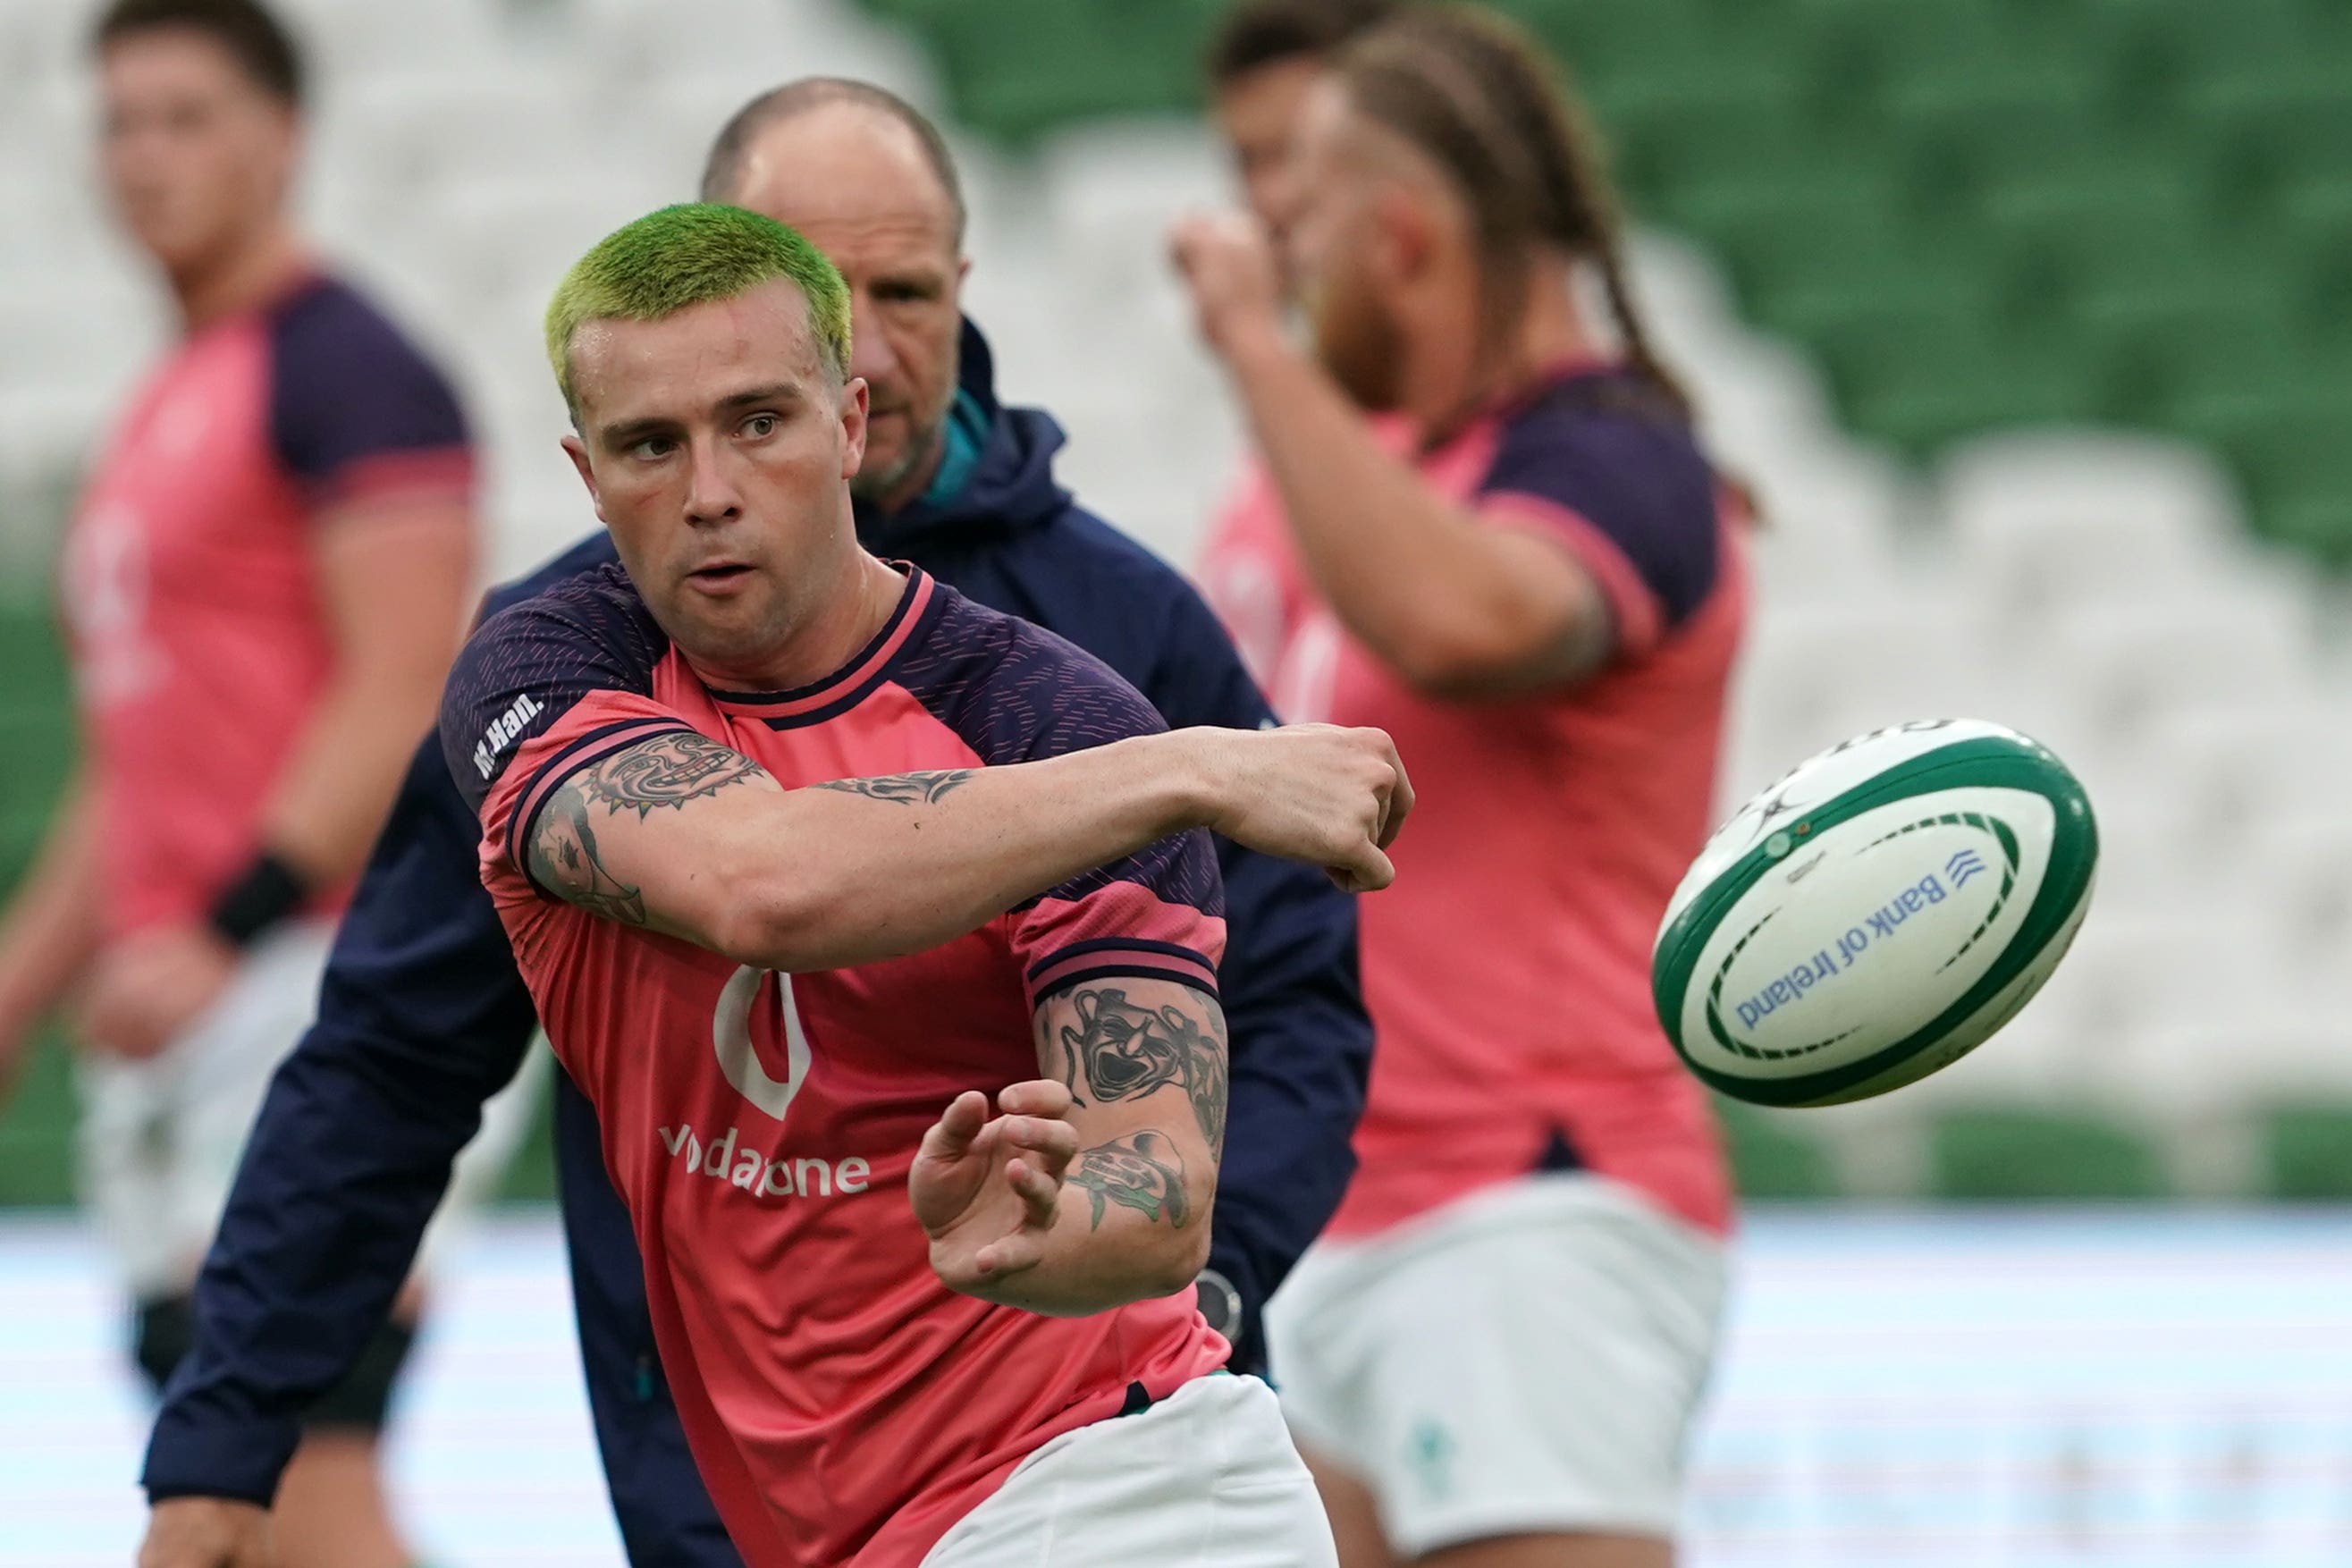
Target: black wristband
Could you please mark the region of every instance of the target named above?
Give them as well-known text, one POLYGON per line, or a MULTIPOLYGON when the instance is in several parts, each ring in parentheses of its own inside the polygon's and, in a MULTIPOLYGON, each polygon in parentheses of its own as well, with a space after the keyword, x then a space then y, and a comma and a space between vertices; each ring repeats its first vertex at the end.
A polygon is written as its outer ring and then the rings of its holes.
POLYGON ((245 871, 220 892, 208 910, 207 921, 212 929, 234 948, 243 949, 299 910, 308 901, 311 890, 302 875, 275 853, 266 849, 258 852, 245 871))

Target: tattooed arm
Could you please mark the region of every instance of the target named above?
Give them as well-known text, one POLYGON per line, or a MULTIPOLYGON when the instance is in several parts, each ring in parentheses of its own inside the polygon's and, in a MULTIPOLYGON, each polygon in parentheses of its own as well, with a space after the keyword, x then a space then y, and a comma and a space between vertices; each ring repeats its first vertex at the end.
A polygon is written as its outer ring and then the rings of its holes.
POLYGON ((605 918, 676 936, 746 963, 794 972, 839 967, 920 952, 970 931, 1045 889, 1177 833, 1204 826, 1263 850, 1341 868, 1360 886, 1383 886, 1391 872, 1381 849, 1411 801, 1385 735, 1311 727, 1258 732, 1199 729, 1131 738, 1031 763, 856 780, 787 791, 747 755, 684 729, 658 734, 580 768, 551 791, 522 828, 526 868, 541 890, 605 918))
POLYGON ((1043 1082, 1016 1085, 1001 1098, 1007 1115, 981 1128, 967 1109, 976 1151, 967 1208, 940 1207, 957 1223, 934 1224, 918 1182, 918 1211, 933 1236, 933 1265, 951 1287, 982 1299, 1049 1315, 1077 1317, 1189 1289, 1205 1262, 1227 1105, 1227 1041, 1223 1012, 1213 996, 1171 980, 1113 976, 1052 996, 1036 1010, 1035 1027, 1043 1082), (982 1247, 954 1234, 969 1219, 980 1243, 1004 1236, 1012 1203, 992 1177, 1010 1157, 1045 1173, 1048 1182, 1033 1184, 1040 1207, 1050 1193, 1053 1207, 1042 1222, 1025 1226, 1013 1266, 983 1268, 974 1262, 982 1247), (1067 1123, 1067 1148, 1058 1147, 1034 1124, 1044 1119, 1067 1123), (992 1216, 982 1207, 992 1196, 999 1213, 992 1216))

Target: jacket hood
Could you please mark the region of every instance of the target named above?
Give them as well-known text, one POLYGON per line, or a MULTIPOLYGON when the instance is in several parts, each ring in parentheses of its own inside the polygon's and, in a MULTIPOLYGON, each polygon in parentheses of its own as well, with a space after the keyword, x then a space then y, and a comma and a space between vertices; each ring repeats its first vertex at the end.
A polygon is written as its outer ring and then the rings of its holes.
POLYGON ((921 500, 887 519, 863 501, 855 508, 858 534, 868 549, 887 558, 904 552, 909 542, 946 530, 969 534, 983 530, 1013 531, 1046 523, 1072 505, 1070 495, 1055 479, 1051 463, 1066 438, 1057 422, 1041 409, 1003 407, 994 390, 992 355, 984 336, 967 317, 960 329, 959 414, 982 427, 980 451, 968 479, 953 495, 940 500, 921 500))

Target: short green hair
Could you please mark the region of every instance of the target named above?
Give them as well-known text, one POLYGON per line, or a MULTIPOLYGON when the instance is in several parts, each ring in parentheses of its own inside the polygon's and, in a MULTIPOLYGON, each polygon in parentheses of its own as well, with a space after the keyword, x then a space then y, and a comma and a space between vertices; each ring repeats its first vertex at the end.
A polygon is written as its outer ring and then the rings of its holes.
POLYGON ((771 218, 737 207, 708 203, 672 205, 647 215, 606 236, 577 261, 556 289, 544 326, 550 360, 568 407, 579 412, 569 357, 572 338, 582 324, 599 320, 655 321, 699 304, 730 299, 774 279, 792 280, 806 299, 810 323, 828 368, 845 378, 852 348, 849 292, 837 268, 798 232, 771 218))

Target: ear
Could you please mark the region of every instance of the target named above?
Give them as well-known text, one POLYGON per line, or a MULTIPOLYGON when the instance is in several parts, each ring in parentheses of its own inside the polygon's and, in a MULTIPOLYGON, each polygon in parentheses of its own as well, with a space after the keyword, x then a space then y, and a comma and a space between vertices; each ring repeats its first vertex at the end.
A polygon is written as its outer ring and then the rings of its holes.
POLYGON ((1405 285, 1420 279, 1430 268, 1438 248, 1438 227, 1433 214, 1412 192, 1393 184, 1378 193, 1373 199, 1370 263, 1384 282, 1405 285))
POLYGON ((850 377, 843 384, 839 403, 839 415, 844 438, 840 477, 845 480, 854 478, 861 468, 866 436, 869 395, 866 382, 861 377, 850 377))
POLYGON ((582 438, 575 433, 562 437, 561 446, 590 494, 600 521, 605 521, 602 509, 601 500, 592 463, 582 438))

